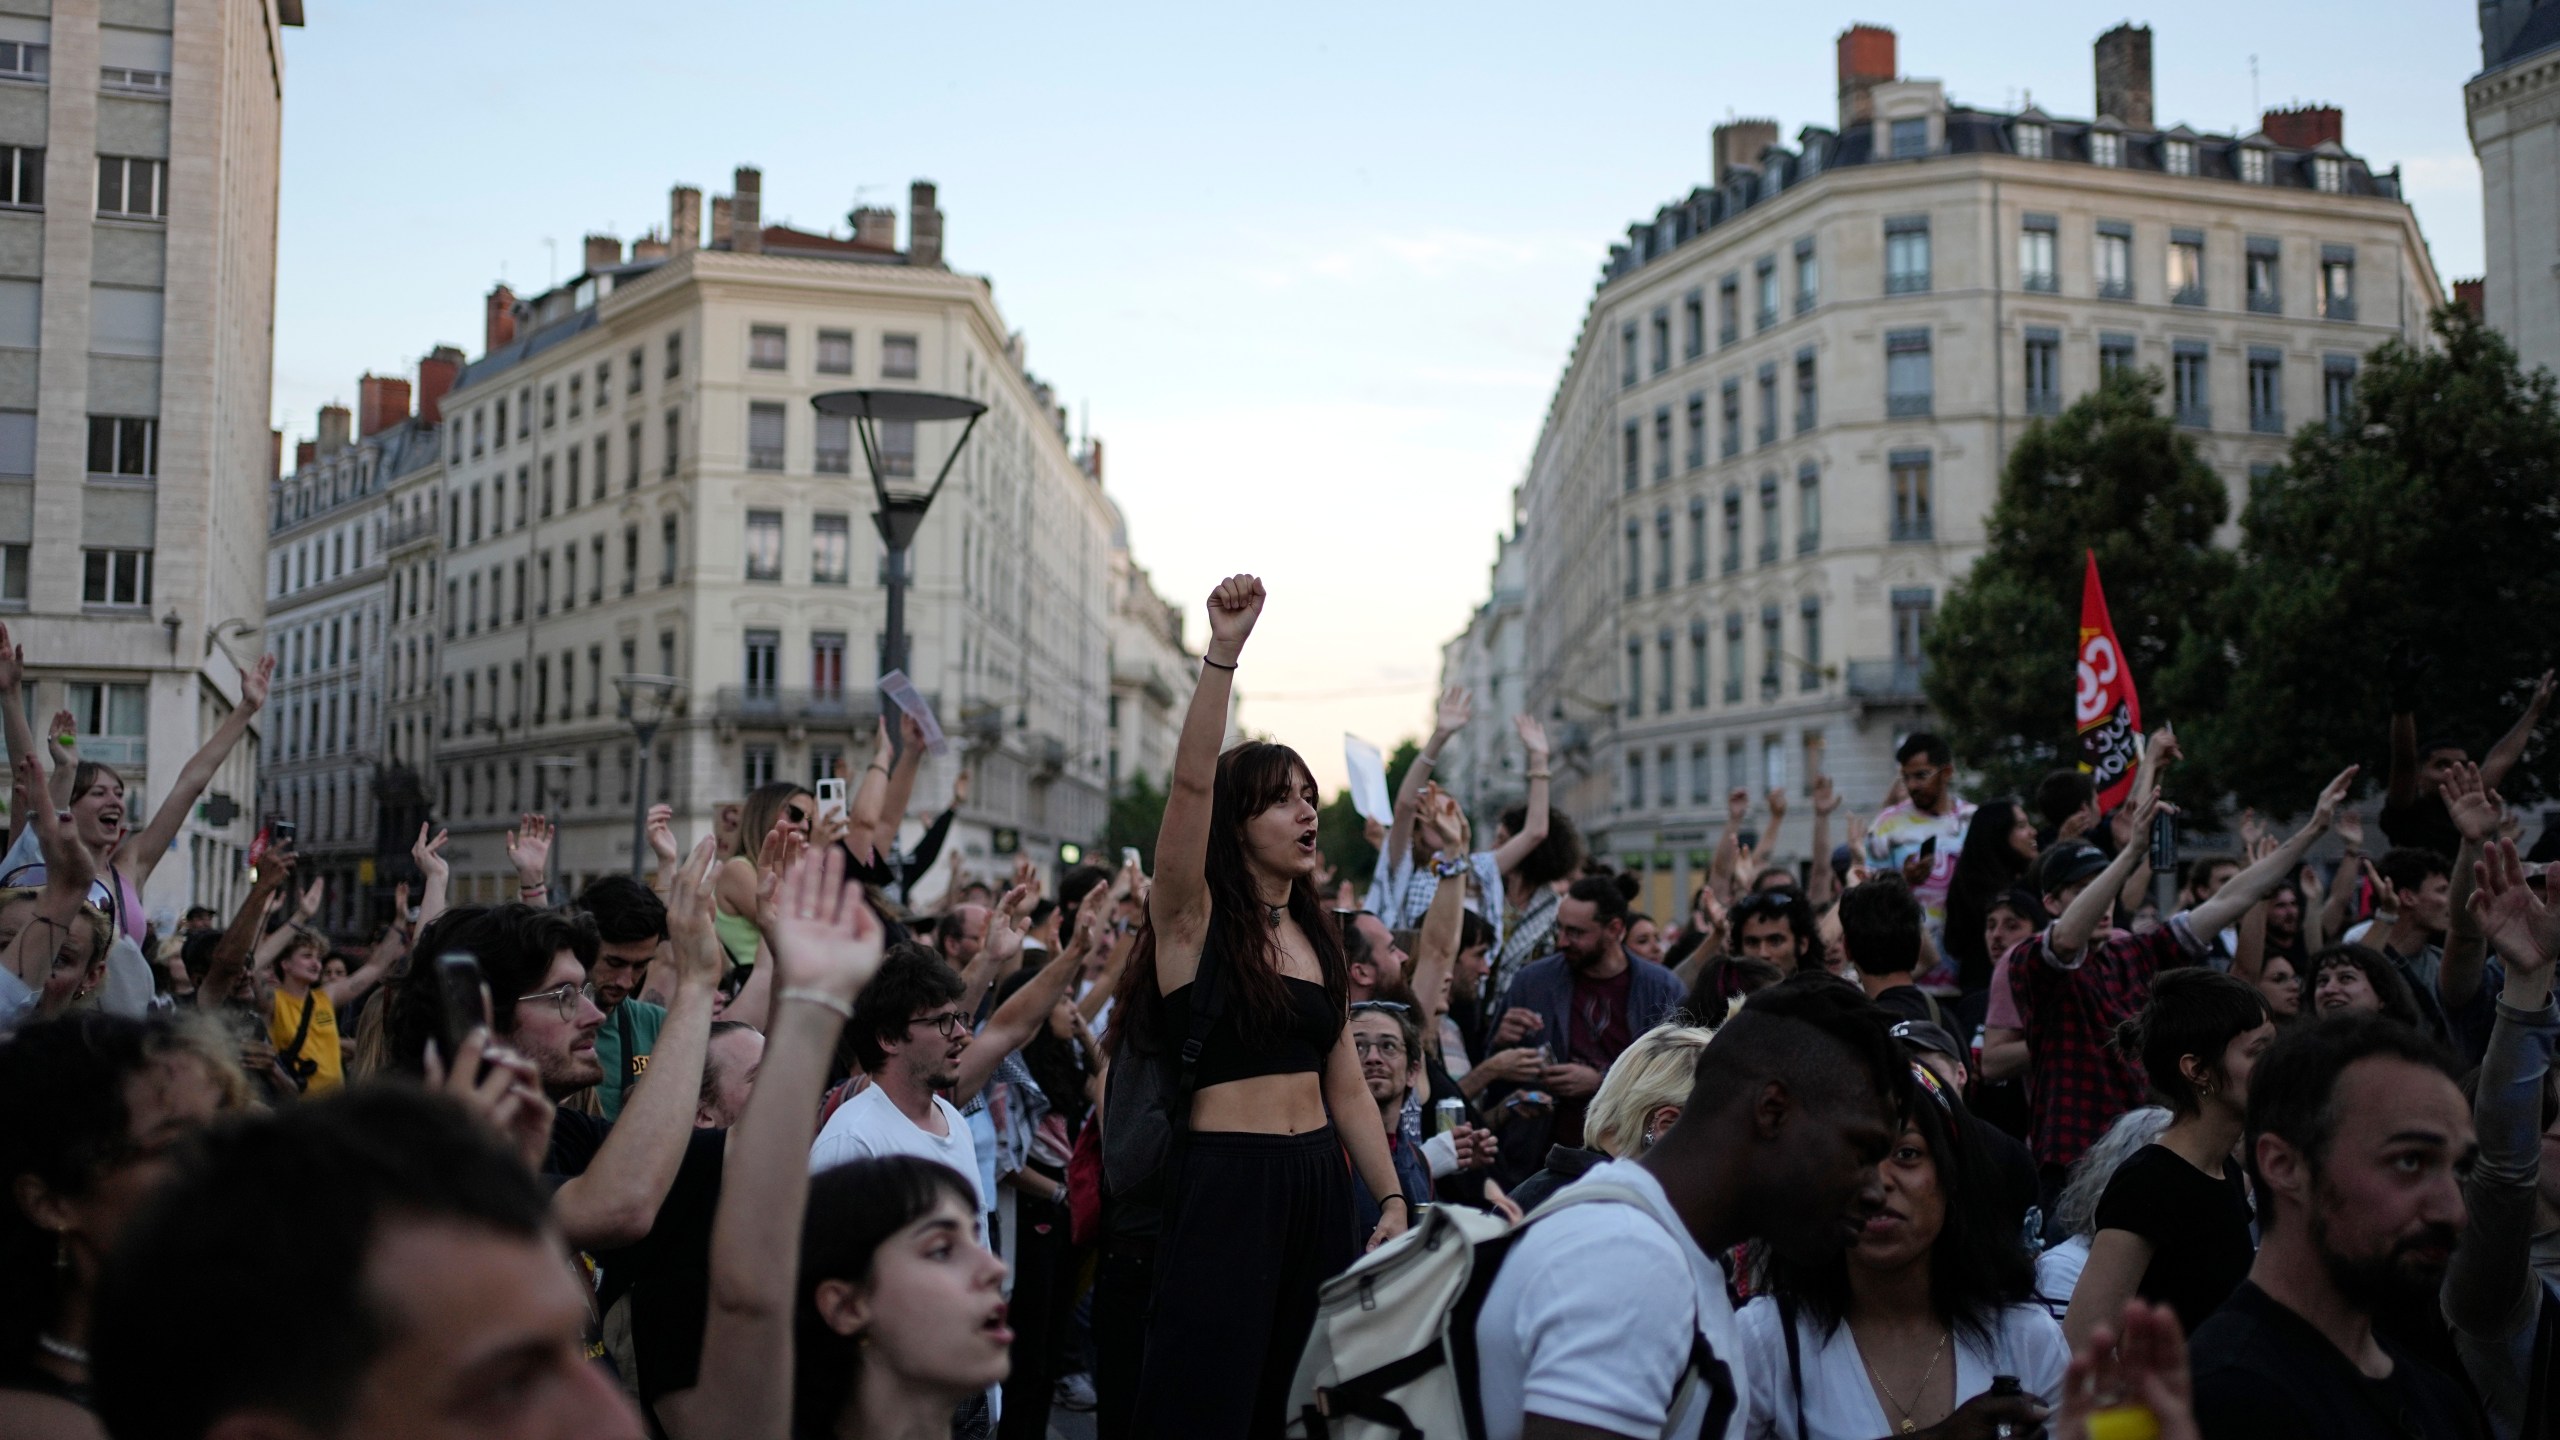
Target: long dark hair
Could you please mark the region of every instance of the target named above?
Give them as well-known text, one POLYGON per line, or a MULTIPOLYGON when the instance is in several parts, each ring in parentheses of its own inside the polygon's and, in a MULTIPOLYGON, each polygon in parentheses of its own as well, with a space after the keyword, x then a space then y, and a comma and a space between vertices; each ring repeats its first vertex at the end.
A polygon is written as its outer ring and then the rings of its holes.
MULTIPOLYGON (((1222 754, 1217 767, 1203 873, 1211 912, 1202 955, 1215 954, 1224 964, 1220 981, 1227 1009, 1249 1041, 1278 1033, 1292 1015, 1277 941, 1253 886, 1243 844, 1247 821, 1289 798, 1311 771, 1293 749, 1276 743, 1248 742, 1222 754)), ((1157 979, 1157 942, 1151 914, 1142 924, 1117 992, 1107 1043, 1115 1056, 1124 1037, 1151 1054, 1169 1048, 1164 1001, 1157 979)), ((1347 1015, 1347 964, 1338 930, 1308 876, 1293 881, 1288 909, 1319 960, 1332 1012, 1347 1015)))
POLYGON ((810 1180, 794 1306, 793 1436, 816 1440, 835 1435, 837 1423, 854 1392, 861 1365, 861 1340, 836 1332, 817 1311, 816 1286, 831 1279, 869 1284, 878 1249, 899 1231, 930 1214, 946 1194, 974 1216, 979 1205, 973 1182, 945 1165, 911 1156, 891 1156, 855 1161, 819 1172, 810 1180))
POLYGON ((2165 971, 2156 978, 2144 1010, 2118 1025, 2113 1043, 2120 1054, 2142 1066, 2155 1094, 2179 1117, 2199 1114, 2202 1102, 2196 1084, 2187 1078, 2179 1062, 2190 1054, 2202 1060, 2208 1073, 2219 1076, 2224 1052, 2234 1039, 2253 1031, 2274 1018, 2264 998, 2254 986, 2231 975, 2193 966, 2165 971))
POLYGON ((2004 798, 1980 804, 1970 821, 1946 898, 1942 948, 1957 963, 1959 986, 1968 993, 1988 986, 1994 957, 1989 957, 1983 932, 1989 910, 2002 894, 2023 881, 2031 861, 2017 854, 2009 837, 2024 809, 2015 800, 2004 798))
MULTIPOLYGON (((2003 1219, 1994 1164, 1978 1133, 1978 1123, 1950 1089, 1920 1081, 1916 1078, 1902 1118, 1918 1130, 1934 1162, 1944 1210, 1943 1226, 1928 1255, 1931 1303, 1939 1321, 1985 1344, 1995 1334, 2001 1309, 2032 1300, 2036 1273, 2014 1225, 2003 1219)), ((1802 1308, 1828 1334, 1844 1320, 1850 1295, 1845 1250, 1812 1262, 1792 1262, 1772 1248, 1765 1259, 1772 1290, 1802 1308)))
POLYGON ((2300 1007, 2305 1014, 2317 1016, 2316 997, 2321 972, 2342 965, 2359 969, 2382 1005, 2382 1015, 2422 1032, 2430 1029, 2411 987, 2392 962, 2379 951, 2363 944, 2340 943, 2329 945, 2314 953, 2298 977, 2303 987, 2300 1007))

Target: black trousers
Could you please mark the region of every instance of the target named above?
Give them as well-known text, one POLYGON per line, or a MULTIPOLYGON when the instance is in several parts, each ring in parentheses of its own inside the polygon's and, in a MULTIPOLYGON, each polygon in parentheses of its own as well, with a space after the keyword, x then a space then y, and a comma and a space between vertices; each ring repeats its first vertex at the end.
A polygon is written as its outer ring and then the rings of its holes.
POLYGON ((1095 1282, 1092 1312, 1093 1376, 1097 1397, 1096 1440, 1130 1440, 1135 1434, 1135 1413, 1144 1357, 1147 1314, 1153 1291, 1153 1242, 1108 1238, 1103 1241, 1095 1282))
POLYGON ((1133 1433, 1140 1440, 1281 1440, 1287 1394, 1314 1320, 1319 1286, 1351 1265, 1358 1253, 1348 1164, 1333 1128, 1296 1136, 1217 1132, 1184 1136, 1176 1158, 1164 1230, 1155 1253, 1156 1280, 1133 1433))
POLYGON ((1074 1300, 1076 1276, 1067 1207, 1017 1192, 1014 1196, 1014 1277, 1007 1317, 1015 1333, 998 1430, 999 1440, 1046 1440, 1056 1374, 1053 1367, 1057 1337, 1065 1325, 1074 1300))

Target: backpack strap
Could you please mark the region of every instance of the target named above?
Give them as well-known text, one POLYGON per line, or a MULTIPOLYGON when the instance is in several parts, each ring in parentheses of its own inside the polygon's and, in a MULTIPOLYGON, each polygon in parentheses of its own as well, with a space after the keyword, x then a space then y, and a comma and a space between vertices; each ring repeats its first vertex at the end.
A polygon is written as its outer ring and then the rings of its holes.
POLYGON ((1796 1308, 1792 1297, 1782 1293, 1777 1298, 1796 1415, 1798 1440, 1808 1440, 1808 1423, 1805 1416, 1800 1341, 1796 1324, 1796 1308))
MULTIPOLYGON (((1729 1366, 1717 1357, 1702 1332, 1693 1327, 1690 1349, 1679 1375, 1675 1377, 1669 1417, 1677 1417, 1693 1381, 1709 1388, 1709 1399, 1697 1440, 1713 1440, 1723 1434, 1738 1404, 1729 1366)), ((1577 1204, 1616 1203, 1638 1207, 1651 1215, 1649 1197, 1631 1185, 1602 1180, 1582 1179, 1559 1191, 1513 1228, 1513 1237, 1527 1225, 1577 1204)))
POLYGON ((1189 1109, 1197 1086, 1197 1071, 1208 1037, 1223 1011, 1224 997, 1220 982, 1222 968, 1214 946, 1204 941, 1191 991, 1187 1031, 1176 1058, 1174 1083, 1168 1105, 1168 1126, 1176 1143, 1188 1130, 1189 1109))
POLYGON ((316 988, 306 993, 305 1005, 293 1036, 287 1047, 279 1053, 279 1059, 288 1073, 295 1077, 296 1089, 302 1089, 307 1080, 318 1072, 318 1062, 305 1060, 301 1054, 309 1034, 320 991, 316 988))
POLYGON ((1940 1005, 1936 997, 1925 990, 1921 992, 1929 1021, 1946 1029, 1946 1021, 1940 1005))

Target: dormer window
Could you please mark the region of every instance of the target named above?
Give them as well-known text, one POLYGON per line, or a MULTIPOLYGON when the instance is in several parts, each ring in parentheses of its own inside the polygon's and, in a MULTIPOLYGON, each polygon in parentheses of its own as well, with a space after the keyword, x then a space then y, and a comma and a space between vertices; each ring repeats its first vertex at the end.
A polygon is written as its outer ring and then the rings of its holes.
POLYGON ((2013 136, 2015 152, 2021 157, 2039 159, 2049 158, 2049 130, 2042 123, 2020 122, 2014 128, 2013 136))
POLYGON ((2244 183, 2262 185, 2269 184, 2270 162, 2268 151, 2255 146, 2244 145, 2236 153, 2236 167, 2240 180, 2244 183))
POLYGON ((1896 119, 1890 125, 1891 154, 1894 159, 1924 156, 1928 151, 1928 122, 1926 118, 1896 119))
POLYGON ((2124 141, 2119 133, 2101 130, 2092 132, 2090 151, 2091 162, 2096 165, 2111 168, 2121 167, 2124 141))
POLYGON ((2345 188, 2345 171, 2343 159, 2331 156, 2315 156, 2313 160, 2313 174, 2316 189, 2323 193, 2335 194, 2342 193, 2345 188))
POLYGON ((2163 154, 2164 170, 2171 175, 2190 176, 2196 174, 2196 148, 2194 142, 2185 140, 2172 140, 2165 143, 2163 154))

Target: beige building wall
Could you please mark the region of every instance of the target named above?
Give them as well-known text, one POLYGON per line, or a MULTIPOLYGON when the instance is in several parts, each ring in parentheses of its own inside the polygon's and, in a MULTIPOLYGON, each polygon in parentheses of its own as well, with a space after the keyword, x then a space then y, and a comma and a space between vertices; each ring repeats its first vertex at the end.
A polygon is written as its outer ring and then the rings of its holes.
POLYGON ((2560 45, 2552 45, 2488 68, 2464 87, 2469 130, 2482 171, 2486 262, 2484 298, 2485 318, 2508 338, 2526 369, 2541 367, 2560 375, 2560 45))

